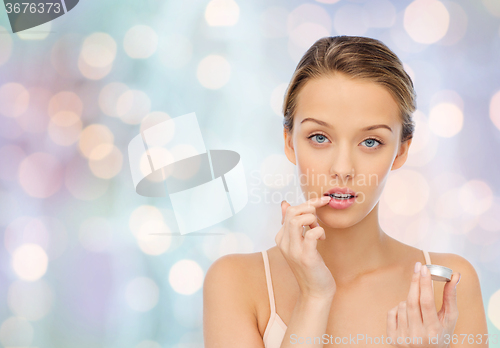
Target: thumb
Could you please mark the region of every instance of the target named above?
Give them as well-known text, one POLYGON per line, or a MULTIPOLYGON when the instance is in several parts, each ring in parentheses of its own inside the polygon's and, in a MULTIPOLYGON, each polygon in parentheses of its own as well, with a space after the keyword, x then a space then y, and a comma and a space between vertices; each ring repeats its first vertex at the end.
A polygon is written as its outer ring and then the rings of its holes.
POLYGON ((291 205, 285 200, 284 199, 281 203, 282 217, 281 224, 283 224, 284 220, 284 219, 286 212, 287 208, 291 205))
POLYGON ((454 273, 451 281, 446 283, 444 288, 443 295, 443 304, 440 312, 445 312, 441 314, 452 314, 458 311, 457 304, 457 291, 456 286, 460 280, 461 274, 459 273, 454 273))

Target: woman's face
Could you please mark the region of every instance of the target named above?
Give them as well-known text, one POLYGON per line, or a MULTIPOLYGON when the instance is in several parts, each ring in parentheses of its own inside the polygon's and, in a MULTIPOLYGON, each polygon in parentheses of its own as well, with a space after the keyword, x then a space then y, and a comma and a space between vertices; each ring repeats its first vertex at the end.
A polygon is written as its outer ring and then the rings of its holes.
POLYGON ((353 225, 370 213, 379 200, 389 172, 402 166, 406 160, 411 139, 401 144, 400 139, 402 126, 397 103, 385 87, 367 80, 353 79, 338 73, 332 76, 307 81, 299 93, 292 134, 285 131, 285 152, 289 160, 298 166, 299 181, 306 200, 322 196, 329 190, 335 187, 350 188, 358 195, 353 204, 344 209, 337 209, 327 205, 317 210, 318 219, 330 226, 340 228, 353 225), (383 125, 376 128, 372 126, 383 125))

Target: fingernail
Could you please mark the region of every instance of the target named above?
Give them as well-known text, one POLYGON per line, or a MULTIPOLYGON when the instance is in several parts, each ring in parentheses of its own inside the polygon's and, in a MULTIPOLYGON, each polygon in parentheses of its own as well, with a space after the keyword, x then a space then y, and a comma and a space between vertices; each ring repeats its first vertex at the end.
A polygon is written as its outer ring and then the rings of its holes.
POLYGON ((421 274, 422 276, 426 276, 428 271, 428 269, 426 265, 422 265, 421 270, 421 274))
POLYGON ((281 206, 285 201, 284 199, 281 203, 281 206))
POLYGON ((460 281, 461 277, 461 273, 459 273, 459 278, 455 286, 456 288, 456 286, 460 281))
POLYGON ((421 267, 421 262, 416 262, 414 269, 414 272, 417 273, 420 271, 421 267))
POLYGON ((324 196, 320 199, 324 202, 330 201, 331 197, 330 199, 330 196, 324 196))

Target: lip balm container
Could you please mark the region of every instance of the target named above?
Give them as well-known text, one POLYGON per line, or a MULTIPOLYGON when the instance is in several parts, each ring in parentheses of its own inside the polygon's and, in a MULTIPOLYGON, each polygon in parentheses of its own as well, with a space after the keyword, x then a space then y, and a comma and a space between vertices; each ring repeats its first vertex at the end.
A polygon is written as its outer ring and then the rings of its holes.
POLYGON ((431 275, 431 279, 433 280, 447 282, 451 281, 452 273, 452 269, 443 266, 432 264, 426 264, 427 267, 431 275))

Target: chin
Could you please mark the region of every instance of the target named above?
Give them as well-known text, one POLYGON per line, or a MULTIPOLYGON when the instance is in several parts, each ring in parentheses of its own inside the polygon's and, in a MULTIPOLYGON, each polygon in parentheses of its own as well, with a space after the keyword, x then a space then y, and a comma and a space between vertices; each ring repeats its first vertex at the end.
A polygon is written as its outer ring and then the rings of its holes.
POLYGON ((318 214, 318 220, 320 220, 324 226, 338 229, 347 228, 352 226, 356 224, 357 222, 353 217, 346 214, 337 214, 343 210, 337 210, 336 213, 326 213, 320 218, 318 214))

